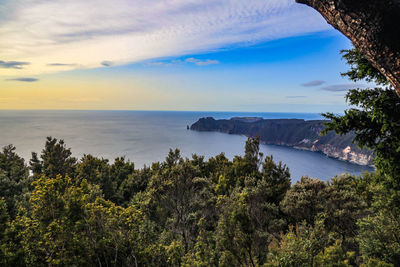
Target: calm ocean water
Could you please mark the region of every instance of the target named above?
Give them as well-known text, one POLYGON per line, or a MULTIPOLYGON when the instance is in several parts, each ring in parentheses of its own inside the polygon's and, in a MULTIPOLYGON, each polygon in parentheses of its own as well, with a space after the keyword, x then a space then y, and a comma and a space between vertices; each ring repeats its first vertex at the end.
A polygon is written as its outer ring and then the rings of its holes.
MULTIPOLYGON (((52 136, 65 141, 67 146, 71 148, 75 157, 81 157, 84 153, 110 159, 120 156, 125 156, 134 163, 137 168, 165 159, 170 148, 179 148, 184 156, 190 157, 192 153, 209 157, 224 152, 227 157, 231 158, 235 155, 243 154, 246 137, 237 135, 209 132, 198 132, 186 130, 186 126, 190 125, 202 117, 211 116, 217 119, 238 116, 255 116, 267 118, 287 118, 320 119, 320 114, 282 113, 251 113, 229 112, 177 112, 155 111, 0 111, 0 147, 10 144, 16 145, 18 154, 28 160, 32 151, 39 152, 43 149, 46 136, 52 136)), ((344 173, 360 174, 364 171, 371 171, 372 168, 352 164, 329 158, 319 153, 298 150, 286 147, 269 145, 261 145, 261 151, 266 155, 273 154, 275 161, 281 161, 289 167, 293 181, 299 180, 301 176, 307 175, 325 180, 337 174, 344 173)))

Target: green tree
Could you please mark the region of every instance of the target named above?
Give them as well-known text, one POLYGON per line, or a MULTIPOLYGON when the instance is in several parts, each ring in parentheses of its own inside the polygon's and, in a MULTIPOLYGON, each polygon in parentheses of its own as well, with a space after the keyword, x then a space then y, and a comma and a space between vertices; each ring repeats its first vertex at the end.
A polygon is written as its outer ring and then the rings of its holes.
POLYGON ((25 164, 24 159, 18 156, 15 152, 15 147, 11 145, 4 147, 2 152, 0 152, 0 197, 4 197, 8 211, 9 215, 14 218, 16 214, 17 206, 18 202, 24 201, 29 189, 30 180, 27 166, 25 164))
POLYGON ((7 252, 7 246, 5 238, 6 231, 8 227, 9 217, 7 210, 6 203, 4 199, 5 198, 0 198, 0 265, 5 266, 7 265, 6 256, 7 252))
POLYGON ((304 220, 309 224, 313 225, 316 215, 326 210, 327 195, 326 188, 326 184, 320 180, 316 179, 312 179, 308 177, 302 177, 300 181, 293 185, 287 192, 282 202, 281 203, 281 207, 284 212, 290 219, 292 223, 300 222, 304 220))
POLYGON ((370 208, 371 212, 369 216, 362 219, 357 222, 359 229, 357 240, 359 243, 361 255, 364 263, 377 260, 393 264, 396 266, 400 264, 400 207, 398 206, 400 194, 397 190, 389 189, 380 183, 371 183, 369 189, 372 193, 373 202, 370 208))
POLYGON ((290 226, 288 232, 273 240, 270 245, 267 260, 265 266, 291 266, 295 267, 300 266, 320 266, 315 264, 316 256, 322 252, 325 248, 331 244, 334 237, 327 232, 324 226, 323 219, 318 219, 314 226, 307 225, 303 223, 295 227, 290 226))
POLYGON ((379 85, 389 86, 389 83, 384 75, 369 62, 362 53, 355 49, 350 49, 341 51, 342 57, 347 63, 350 67, 350 70, 341 74, 344 77, 346 77, 355 82, 365 79, 368 82, 373 82, 379 85))
POLYGON ((334 244, 330 246, 325 248, 323 252, 322 250, 315 258, 315 266, 338 267, 348 267, 352 266, 351 261, 354 256, 354 252, 347 252, 343 251, 342 247, 339 240, 337 240, 334 244))
POLYGON ((248 138, 248 139, 245 144, 245 148, 244 163, 245 161, 244 171, 249 174, 256 173, 257 173, 261 165, 263 158, 263 153, 260 152, 260 139, 261 138, 258 137, 254 138, 248 138))
MULTIPOLYGON (((384 174, 389 186, 400 187, 400 100, 393 88, 389 87, 384 88, 363 89, 358 89, 350 90, 346 96, 347 102, 353 107, 345 111, 344 115, 340 116, 329 113, 322 114, 331 121, 326 124, 325 134, 333 129, 337 133, 342 135, 351 132, 355 132, 356 136, 354 140, 361 148, 365 147, 374 150, 376 155, 375 164, 379 172, 384 174)), ((362 80, 362 79, 382 85, 388 84, 387 80, 356 50, 348 50, 344 52, 344 57, 351 66, 351 70, 341 75, 348 77, 354 81, 362 80)))
MULTIPOLYGON (((272 239, 278 237, 280 232, 285 229, 286 223, 279 209, 279 203, 290 186, 290 175, 286 166, 281 163, 278 164, 274 163, 272 157, 266 157, 263 167, 261 172, 253 169, 252 172, 255 176, 247 176, 244 180, 244 186, 237 186, 230 195, 220 195, 218 199, 218 207, 220 211, 220 216, 217 229, 217 247, 220 254, 220 265, 227 266, 233 263, 237 266, 256 266, 260 265, 265 261, 268 250, 268 245, 272 239)), ((252 162, 258 161, 254 156, 252 162)))
POLYGON ((358 232, 357 220, 365 217, 369 213, 367 204, 357 191, 356 186, 355 178, 349 175, 342 175, 332 179, 328 184, 326 191, 327 194, 326 209, 324 213, 325 219, 325 225, 328 231, 337 233, 342 241, 343 249, 347 251, 354 251, 358 249, 357 243, 355 239, 358 232))
POLYGON ((388 263, 392 263, 397 267, 400 263, 400 216, 396 215, 389 211, 385 210, 384 212, 380 212, 373 216, 368 217, 359 221, 358 225, 360 228, 358 239, 360 246, 360 252, 365 261, 372 259, 379 259, 388 263))
POLYGON ((218 266, 219 255, 216 246, 216 238, 213 229, 210 230, 208 226, 209 225, 204 218, 201 218, 198 223, 199 231, 194 247, 186 254, 182 265, 188 267, 194 266, 201 267, 218 266))
POLYGON ((42 151, 39 160, 37 153, 33 152, 32 154, 32 158, 30 161, 30 166, 33 173, 36 178, 44 175, 50 178, 54 178, 58 175, 64 176, 68 174, 72 177, 74 174, 74 169, 76 161, 75 157, 71 157, 72 154, 70 149, 65 147, 66 146, 63 140, 59 140, 59 141, 55 138, 47 137, 45 147, 42 151))
POLYGON ((143 213, 134 206, 124 208, 104 199, 97 197, 96 200, 92 200, 89 184, 84 180, 78 185, 74 184, 71 178, 58 176, 54 178, 41 177, 34 182, 34 188, 30 200, 32 212, 27 214, 22 209, 13 224, 17 238, 14 239, 22 250, 18 257, 23 259, 24 265, 31 266, 59 265, 64 266, 161 266, 168 262, 163 249, 156 242, 157 238, 153 229, 154 225, 146 219, 143 213))
POLYGON ((275 163, 272 155, 265 157, 264 161, 262 165, 261 175, 262 175, 261 181, 265 181, 265 188, 264 192, 269 194, 267 200, 270 202, 278 205, 282 200, 287 192, 290 188, 291 184, 289 168, 281 162, 275 163))
POLYGON ((176 239, 181 240, 184 246, 185 253, 189 251, 196 239, 198 231, 197 223, 200 218, 204 218, 212 224, 211 218, 216 215, 211 211, 207 211, 214 207, 215 198, 213 193, 211 184, 209 179, 200 177, 201 173, 199 167, 194 165, 189 159, 183 159, 180 155, 179 150, 171 150, 164 164, 156 167, 149 183, 148 190, 151 217, 162 226, 168 228, 176 239))

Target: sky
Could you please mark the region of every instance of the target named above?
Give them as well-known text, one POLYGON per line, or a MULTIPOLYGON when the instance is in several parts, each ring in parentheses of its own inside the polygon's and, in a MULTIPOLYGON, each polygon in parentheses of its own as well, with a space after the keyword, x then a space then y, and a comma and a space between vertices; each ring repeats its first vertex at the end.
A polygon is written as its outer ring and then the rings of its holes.
POLYGON ((342 112, 346 107, 344 96, 347 90, 354 87, 365 87, 365 84, 355 84, 341 77, 340 73, 348 69, 340 54, 340 49, 351 49, 351 43, 337 31, 332 28, 317 12, 292 0, 150 0, 6 0, 0 2, 0 109, 158 110, 229 111, 273 112, 342 112))

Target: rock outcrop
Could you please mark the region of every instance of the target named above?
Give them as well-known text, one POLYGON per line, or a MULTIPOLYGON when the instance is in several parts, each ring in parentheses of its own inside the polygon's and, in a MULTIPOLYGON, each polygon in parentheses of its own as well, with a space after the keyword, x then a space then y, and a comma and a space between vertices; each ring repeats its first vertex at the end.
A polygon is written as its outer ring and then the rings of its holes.
POLYGON ((197 122, 191 125, 190 129, 197 131, 216 131, 231 134, 238 134, 250 137, 259 137, 262 142, 266 144, 282 145, 305 150, 320 152, 330 157, 362 165, 373 165, 373 151, 365 149, 361 150, 352 142, 354 138, 354 134, 349 134, 341 136, 337 135, 333 132, 329 132, 326 136, 321 136, 320 132, 324 129, 323 120, 313 120, 307 121, 300 119, 274 119, 252 118, 233 118, 229 120, 216 120, 212 117, 200 118, 197 122))
POLYGON ((398 21, 400 16, 400 0, 295 0, 299 3, 305 4, 315 9, 325 18, 328 23, 341 32, 351 40, 357 50, 361 52, 388 80, 396 90, 397 93, 400 97, 400 29, 398 21))

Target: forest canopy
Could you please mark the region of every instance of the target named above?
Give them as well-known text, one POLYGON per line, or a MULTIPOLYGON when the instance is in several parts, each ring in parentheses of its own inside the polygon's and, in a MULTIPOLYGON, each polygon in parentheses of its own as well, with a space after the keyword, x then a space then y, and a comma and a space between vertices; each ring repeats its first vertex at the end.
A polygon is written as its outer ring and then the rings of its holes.
POLYGON ((391 190, 381 185, 379 174, 367 173, 362 176, 340 175, 327 182, 305 177, 291 186, 289 169, 283 164, 275 162, 271 156, 264 157, 259 151, 259 139, 250 139, 246 142, 244 156, 235 156, 232 161, 221 154, 207 160, 203 157, 194 155, 190 159, 181 157, 179 150, 171 150, 165 160, 137 170, 133 163, 122 157, 110 162, 105 159, 86 155, 77 160, 62 140, 49 137, 41 154, 34 153, 29 164, 16 154, 13 146, 4 147, 0 155, 0 264, 6 266, 70 266, 302 266, 346 266, 363 264, 367 266, 392 266, 400 261, 400 244, 396 237, 400 235, 399 212, 391 190))

